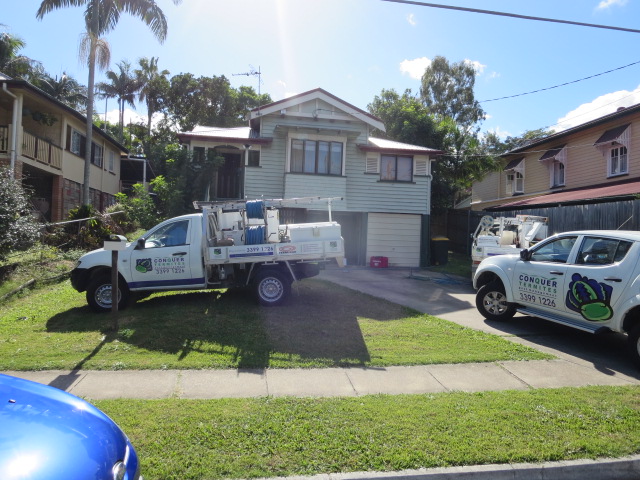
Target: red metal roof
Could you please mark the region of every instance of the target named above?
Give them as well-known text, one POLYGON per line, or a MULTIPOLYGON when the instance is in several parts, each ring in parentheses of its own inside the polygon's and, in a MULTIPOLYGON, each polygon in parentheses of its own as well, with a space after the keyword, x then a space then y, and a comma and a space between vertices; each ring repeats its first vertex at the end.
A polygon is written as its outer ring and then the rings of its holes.
POLYGON ((616 197, 631 196, 640 193, 640 180, 636 179, 579 189, 573 189, 520 200, 496 206, 491 208, 492 210, 504 208, 525 207, 530 206, 566 204, 567 203, 589 203, 588 200, 607 201, 607 197, 611 202, 616 197))

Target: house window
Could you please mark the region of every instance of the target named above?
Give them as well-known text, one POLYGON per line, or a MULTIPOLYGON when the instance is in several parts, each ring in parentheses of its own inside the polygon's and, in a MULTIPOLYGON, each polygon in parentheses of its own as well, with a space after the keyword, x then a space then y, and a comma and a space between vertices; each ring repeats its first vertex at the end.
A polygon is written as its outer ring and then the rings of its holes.
POLYGON ((507 174, 507 186, 506 184, 507 193, 512 195, 524 193, 524 175, 519 172, 512 171, 512 172, 507 174))
POLYGON ((342 175, 343 144, 341 142, 325 141, 292 139, 291 148, 291 156, 290 171, 294 173, 301 173, 331 175, 342 175))
MULTIPOLYGON (((86 150, 86 136, 69 126, 67 133, 67 145, 70 152, 80 157, 84 158, 86 150)), ((91 163, 100 167, 103 165, 103 147, 92 142, 91 159, 91 163)))
POLYGON ((103 167, 103 147, 94 143, 92 145, 92 155, 91 162, 95 165, 99 167, 103 167))
POLYGON ((613 176, 620 175, 628 173, 627 148, 626 146, 616 146, 618 147, 611 148, 609 158, 609 176, 613 176))
POLYGON ((72 130, 71 134, 70 151, 75 154, 79 156, 83 156, 84 142, 85 136, 76 130, 72 130))
POLYGON ((192 161, 199 162, 203 162, 205 158, 205 147, 193 147, 192 152, 192 161))
POLYGON ((380 179, 384 181, 412 182, 413 178, 413 157, 407 156, 381 155, 380 179))
POLYGON ((565 186, 565 167, 563 163, 559 161, 553 161, 553 181, 552 187, 565 186))
POLYGON ((248 154, 248 166, 253 167, 259 167, 260 165, 260 152, 256 150, 250 150, 248 154))
POLYGON ((115 170, 115 155, 113 151, 109 151, 109 156, 108 169, 110 172, 114 172, 115 170))

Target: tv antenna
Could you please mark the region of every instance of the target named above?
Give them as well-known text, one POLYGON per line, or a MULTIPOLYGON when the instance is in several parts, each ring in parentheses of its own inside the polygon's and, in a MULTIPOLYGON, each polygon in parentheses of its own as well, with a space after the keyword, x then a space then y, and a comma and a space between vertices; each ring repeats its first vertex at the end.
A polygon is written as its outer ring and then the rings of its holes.
POLYGON ((259 66, 257 71, 252 65, 248 65, 250 66, 250 71, 248 72, 232 74, 234 76, 251 76, 258 77, 258 96, 260 96, 260 86, 263 82, 262 83, 261 75, 260 66, 259 66))

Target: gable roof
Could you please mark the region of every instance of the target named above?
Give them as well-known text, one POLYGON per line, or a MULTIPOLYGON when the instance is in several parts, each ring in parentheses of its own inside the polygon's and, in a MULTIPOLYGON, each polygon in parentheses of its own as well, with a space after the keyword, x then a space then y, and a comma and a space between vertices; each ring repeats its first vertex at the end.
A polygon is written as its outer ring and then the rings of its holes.
POLYGON ((313 100, 319 99, 343 111, 348 115, 352 116, 378 130, 385 131, 385 127, 381 119, 344 101, 339 98, 320 88, 318 88, 299 94, 262 106, 252 109, 249 113, 250 120, 254 120, 262 116, 280 112, 297 105, 313 100))
POLYGON ((206 140, 211 140, 223 142, 228 142, 232 144, 240 143, 249 145, 268 144, 272 142, 273 138, 268 138, 260 137, 258 132, 250 127, 241 127, 227 128, 203 126, 197 126, 190 132, 179 132, 177 135, 180 141, 189 139, 206 140))

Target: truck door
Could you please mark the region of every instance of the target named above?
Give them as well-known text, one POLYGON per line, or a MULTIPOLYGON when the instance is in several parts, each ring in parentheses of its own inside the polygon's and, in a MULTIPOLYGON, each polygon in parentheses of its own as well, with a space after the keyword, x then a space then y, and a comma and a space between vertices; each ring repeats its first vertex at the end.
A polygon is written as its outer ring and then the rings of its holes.
POLYGON ((520 260, 516 263, 512 285, 512 291, 514 302, 529 307, 556 313, 564 313, 564 288, 568 268, 567 264, 578 236, 559 237, 553 241, 547 242, 531 249, 531 257, 529 261, 520 260))
POLYGON ((605 326, 612 317, 618 300, 629 284, 637 262, 637 255, 629 255, 633 242, 619 239, 594 236, 585 236, 581 243, 574 263, 568 266, 564 290, 566 314, 575 321, 593 326, 605 326))
POLYGON ((132 251, 130 262, 131 275, 132 281, 130 285, 130 289, 162 289, 167 290, 185 288, 197 288, 204 287, 205 283, 202 263, 200 242, 193 240, 200 237, 197 223, 192 219, 179 218, 162 223, 145 237, 144 248, 140 246, 132 251))

